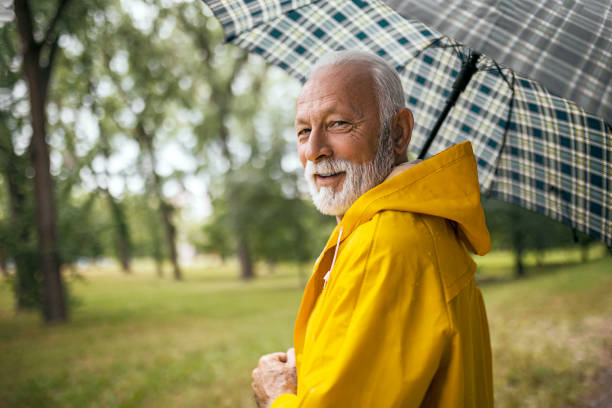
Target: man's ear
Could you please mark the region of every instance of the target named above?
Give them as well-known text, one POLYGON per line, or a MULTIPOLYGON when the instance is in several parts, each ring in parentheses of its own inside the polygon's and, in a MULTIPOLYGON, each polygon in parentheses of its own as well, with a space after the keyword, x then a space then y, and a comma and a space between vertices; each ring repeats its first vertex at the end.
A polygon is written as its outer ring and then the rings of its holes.
POLYGON ((407 149, 411 139, 414 122, 412 112, 407 108, 401 108, 394 117, 391 135, 392 139, 395 160, 395 164, 399 164, 405 162, 407 159, 407 149))

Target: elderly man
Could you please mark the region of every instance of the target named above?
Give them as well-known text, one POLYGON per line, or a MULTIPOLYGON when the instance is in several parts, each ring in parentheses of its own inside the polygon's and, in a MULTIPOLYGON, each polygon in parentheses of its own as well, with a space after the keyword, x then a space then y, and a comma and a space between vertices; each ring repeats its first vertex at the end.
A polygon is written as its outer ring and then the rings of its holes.
POLYGON ((304 293, 294 332, 294 352, 268 354, 262 358, 253 373, 253 390, 259 407, 488 407, 493 405, 491 354, 488 327, 483 299, 474 279, 475 265, 467 250, 483 255, 490 249, 490 240, 480 202, 476 163, 469 143, 459 144, 421 163, 407 163, 406 154, 413 126, 413 115, 405 106, 400 78, 382 59, 366 53, 346 51, 326 55, 318 62, 299 95, 295 122, 299 154, 315 205, 323 213, 337 216, 338 222, 316 264, 304 293))

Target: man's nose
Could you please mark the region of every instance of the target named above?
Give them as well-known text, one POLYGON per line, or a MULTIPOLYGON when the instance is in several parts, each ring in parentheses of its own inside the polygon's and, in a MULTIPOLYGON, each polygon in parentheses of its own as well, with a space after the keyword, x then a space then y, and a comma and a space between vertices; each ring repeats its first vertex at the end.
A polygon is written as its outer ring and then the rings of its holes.
POLYGON ((308 161, 316 162, 322 159, 327 157, 331 157, 333 153, 327 136, 327 132, 323 129, 312 129, 308 139, 308 148, 307 152, 306 157, 308 161))

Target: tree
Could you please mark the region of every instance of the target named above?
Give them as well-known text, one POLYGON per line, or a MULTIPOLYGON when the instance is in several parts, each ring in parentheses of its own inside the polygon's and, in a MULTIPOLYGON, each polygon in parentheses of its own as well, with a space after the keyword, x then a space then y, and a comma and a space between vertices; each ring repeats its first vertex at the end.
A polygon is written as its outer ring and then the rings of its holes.
MULTIPOLYGON (((39 260, 37 256, 36 243, 30 225, 34 224, 33 190, 28 175, 31 164, 24 153, 18 154, 13 144, 13 135, 19 133, 27 119, 24 111, 25 97, 11 96, 6 107, 0 107, 0 173, 3 177, 6 188, 6 204, 8 219, 1 222, 0 244, 6 257, 14 260, 15 274, 11 279, 12 287, 15 296, 17 309, 21 310, 40 307, 41 303, 39 260)), ((16 34, 13 25, 5 25, 0 28, 1 43, 0 56, 0 88, 8 89, 11 95, 21 94, 20 88, 24 86, 18 75, 16 66, 18 56, 14 41, 16 34)))
MULTIPOLYGON (((285 130, 291 128, 292 106, 281 108, 282 101, 271 101, 268 94, 262 92, 261 101, 244 98, 239 94, 234 95, 233 112, 240 112, 240 118, 250 118, 242 121, 241 138, 249 155, 235 164, 230 173, 227 169, 222 177, 214 177, 209 189, 212 199, 213 213, 204 228, 204 250, 226 256, 234 252, 237 246, 235 230, 235 223, 240 225, 253 260, 264 261, 271 265, 281 262, 296 262, 300 265, 315 258, 335 223, 335 219, 318 213, 305 198, 299 187, 301 172, 284 169, 282 165, 283 158, 295 155, 285 130), (264 122, 268 128, 264 133, 257 126, 264 122)), ((274 88, 269 95, 277 94, 274 88)), ((234 138, 240 133, 233 131, 234 138)))
POLYGON ((113 196, 108 188, 101 188, 102 194, 106 199, 112 215, 113 223, 115 234, 116 252, 123 271, 127 273, 131 272, 130 266, 132 255, 131 257, 132 248, 131 237, 123 204, 120 202, 113 196))
POLYGON ((3 229, 0 239, 1 246, 6 249, 6 255, 11 257, 14 261, 15 267, 15 274, 12 284, 18 310, 41 307, 41 280, 39 259, 37 255, 36 243, 30 227, 34 219, 33 194, 27 174, 30 165, 25 155, 17 155, 13 145, 11 128, 17 126, 18 118, 11 118, 8 113, 0 111, 0 163, 2 163, 2 171, 7 189, 8 213, 9 218, 3 229))
POLYGON ((156 200, 149 193, 145 192, 141 194, 133 194, 127 195, 123 198, 122 203, 129 217, 127 217, 128 227, 132 232, 131 238, 133 254, 136 256, 147 257, 151 257, 155 263, 157 276, 161 278, 163 275, 162 263, 167 256, 164 250, 164 232, 159 220, 159 212, 156 206, 156 200))
POLYGON ((526 268, 524 262, 524 256, 527 251, 535 251, 538 259, 546 249, 570 245, 572 243, 571 236, 571 229, 549 218, 524 209, 518 206, 502 201, 487 198, 483 203, 486 212, 487 222, 495 246, 499 248, 507 248, 512 250, 515 263, 515 277, 520 278, 526 276, 526 268))
MULTIPOLYGON (((135 27, 129 16, 124 13, 114 22, 104 19, 105 25, 98 38, 102 49, 102 59, 99 63, 103 70, 100 74, 100 79, 109 78, 116 93, 98 99, 99 105, 103 112, 101 116, 103 122, 113 121, 117 132, 132 137, 138 144, 140 153, 139 164, 146 181, 147 189, 156 202, 164 234, 166 253, 172 265, 174 278, 178 280, 182 279, 182 273, 179 265, 177 247, 177 234, 174 205, 164 196, 163 188, 167 178, 160 175, 158 161, 158 145, 164 136, 169 138, 175 130, 168 125, 181 104, 191 105, 190 90, 178 84, 187 76, 182 66, 176 64, 180 48, 169 38, 161 36, 159 27, 167 16, 163 8, 157 7, 158 15, 152 20, 149 28, 135 27)), ((104 125, 105 133, 110 133, 110 126, 104 125)))
POLYGON ((35 26, 32 10, 27 0, 15 0, 14 6, 21 47, 21 53, 23 61, 23 71, 28 85, 32 127, 33 131, 30 148, 34 179, 36 203, 36 221, 41 262, 43 289, 43 315, 46 322, 51 323, 68 320, 65 292, 60 273, 60 262, 57 249, 55 200, 50 170, 49 147, 46 140, 46 105, 50 80, 58 47, 59 34, 58 25, 68 4, 69 0, 61 0, 55 9, 42 37, 38 41, 35 36, 39 30, 35 26))
POLYGON ((46 1, 37 2, 33 8, 28 0, 15 0, 14 9, 19 40, 23 74, 27 83, 32 133, 31 141, 28 149, 33 170, 36 223, 42 281, 42 309, 44 320, 50 324, 67 320, 68 315, 65 290, 60 272, 61 259, 60 252, 61 243, 57 239, 57 224, 56 201, 53 178, 50 172, 50 150, 47 138, 47 105, 50 95, 52 74, 57 64, 58 57, 61 53, 60 39, 67 34, 75 33, 91 24, 91 19, 96 10, 104 7, 104 2, 96 0, 84 3, 69 4, 70 0, 46 1))
POLYGON ((93 167, 91 161, 88 164, 91 173, 95 175, 99 193, 103 196, 109 208, 112 221, 112 227, 114 238, 114 247, 116 256, 119 261, 123 271, 126 273, 131 273, 132 245, 132 239, 125 209, 123 203, 118 198, 114 196, 109 187, 112 176, 107 166, 112 154, 112 149, 110 141, 113 130, 111 121, 105 120, 102 113, 112 109, 105 106, 106 101, 98 97, 96 87, 93 83, 95 78, 93 73, 91 73, 89 83, 90 95, 92 102, 91 108, 93 112, 98 112, 102 118, 98 120, 99 134, 97 145, 94 150, 96 155, 101 155, 104 162, 102 172, 97 172, 93 167))
MULTIPOLYGON (((213 144, 217 144, 226 165, 222 178, 229 181, 235 178, 235 174, 239 165, 230 148, 232 131, 228 125, 233 115, 238 116, 243 123, 252 122, 255 113, 259 107, 262 85, 267 69, 265 65, 259 64, 259 68, 250 73, 251 85, 246 97, 240 98, 234 93, 232 88, 249 61, 249 56, 244 50, 232 49, 223 58, 215 52, 215 47, 223 40, 219 27, 211 28, 203 8, 189 4, 183 4, 177 7, 177 17, 185 34, 191 39, 200 59, 193 74, 194 78, 206 78, 206 98, 215 102, 209 108, 196 129, 200 142, 200 150, 213 144), (244 109, 239 109, 241 101, 244 109), (249 103, 244 103, 247 98, 249 103)), ((241 199, 236 188, 228 188, 224 196, 227 206, 223 219, 226 225, 231 225, 232 245, 241 266, 241 278, 246 280, 254 277, 252 246, 245 225, 241 220, 241 199)), ((197 89, 197 81, 193 88, 197 89)))
POLYGON ((213 213, 204 227, 204 241, 197 244, 205 252, 217 253, 223 258, 234 254, 237 247, 234 222, 239 222, 242 227, 243 236, 248 243, 252 260, 265 261, 271 266, 281 262, 295 262, 301 265, 315 258, 329 233, 333 228, 334 219, 318 213, 312 205, 299 196, 288 195, 283 189, 281 183, 271 178, 266 168, 259 169, 247 164, 237 169, 232 180, 224 179, 224 194, 218 194, 212 203, 213 213), (230 210, 228 196, 236 200, 234 205, 230 210))
POLYGON ((172 265, 174 278, 177 280, 182 280, 182 274, 178 262, 178 257, 176 245, 176 228, 173 219, 174 208, 164 197, 162 191, 162 180, 156 170, 157 164, 154 145, 153 134, 146 131, 143 124, 137 124, 136 136, 139 143, 150 164, 149 168, 151 189, 158 202, 158 207, 164 229, 167 248, 172 265))

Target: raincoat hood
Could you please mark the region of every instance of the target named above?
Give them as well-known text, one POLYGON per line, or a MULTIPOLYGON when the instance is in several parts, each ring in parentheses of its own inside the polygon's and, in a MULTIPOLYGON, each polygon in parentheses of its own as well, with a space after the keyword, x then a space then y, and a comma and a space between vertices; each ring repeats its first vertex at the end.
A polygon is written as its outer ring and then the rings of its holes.
POLYGON ((376 214, 382 211, 390 210, 410 212, 441 217, 456 223, 458 235, 468 250, 478 255, 485 255, 491 248, 490 234, 486 226, 484 211, 481 204, 476 161, 469 141, 454 146, 393 176, 364 194, 351 206, 331 235, 323 253, 336 245, 341 231, 340 243, 347 237, 361 224, 368 221, 376 214))

